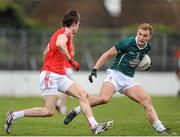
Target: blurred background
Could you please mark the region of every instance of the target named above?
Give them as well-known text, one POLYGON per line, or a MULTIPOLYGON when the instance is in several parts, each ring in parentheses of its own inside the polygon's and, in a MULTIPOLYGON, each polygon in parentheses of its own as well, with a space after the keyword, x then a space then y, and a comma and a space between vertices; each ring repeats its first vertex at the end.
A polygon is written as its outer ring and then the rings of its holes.
MULTIPOLYGON (((91 69, 95 62, 102 53, 114 45, 119 40, 136 34, 136 29, 142 22, 150 23, 154 28, 154 32, 152 40, 149 42, 153 45, 153 49, 150 55, 152 62, 152 67, 151 72, 162 72, 174 74, 177 68, 179 54, 177 53, 180 48, 180 0, 153 0, 149 1, 141 0, 0 0, 0 70, 10 70, 12 71, 17 70, 39 71, 42 65, 43 52, 52 34, 57 28, 62 26, 61 21, 65 12, 69 9, 76 9, 81 14, 81 22, 79 31, 74 39, 76 55, 76 58, 81 65, 81 70, 88 71, 91 69)), ((108 61, 102 70, 105 70, 113 61, 108 61)))

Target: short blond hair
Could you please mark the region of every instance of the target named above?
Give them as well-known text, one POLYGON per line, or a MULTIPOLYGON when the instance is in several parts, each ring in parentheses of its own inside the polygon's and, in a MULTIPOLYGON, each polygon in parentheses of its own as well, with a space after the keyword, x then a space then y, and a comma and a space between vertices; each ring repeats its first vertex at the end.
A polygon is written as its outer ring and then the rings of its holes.
POLYGON ((146 23, 142 23, 138 28, 138 30, 141 29, 145 30, 149 30, 150 32, 151 37, 153 33, 153 28, 150 24, 146 23))

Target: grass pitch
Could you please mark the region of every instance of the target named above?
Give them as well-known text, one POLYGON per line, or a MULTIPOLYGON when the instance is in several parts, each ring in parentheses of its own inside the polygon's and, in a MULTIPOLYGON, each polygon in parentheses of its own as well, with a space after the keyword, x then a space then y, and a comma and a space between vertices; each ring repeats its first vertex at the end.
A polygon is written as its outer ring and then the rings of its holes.
MULTIPOLYGON (((148 122, 145 116, 143 107, 136 103, 126 97, 114 97, 110 103, 100 106, 94 107, 93 110, 95 118, 99 122, 104 122, 108 120, 114 120, 114 124, 111 130, 99 135, 104 136, 159 136, 148 122)), ((94 136, 91 131, 87 123, 86 118, 82 114, 77 117, 68 125, 63 125, 64 116, 57 113, 53 117, 47 118, 23 118, 16 121, 13 126, 12 133, 8 135, 17 136, 94 136)), ((153 103, 158 114, 163 124, 168 127, 172 128, 172 132, 176 132, 176 136, 180 136, 180 98, 174 97, 153 97, 153 103)), ((43 106, 43 102, 41 98, 37 97, 20 98, 10 97, 0 97, 0 126, 1 124, 0 132, 0 136, 5 136, 7 135, 4 131, 3 127, 5 118, 6 111, 12 110, 11 111, 29 108, 36 106, 43 106)), ((72 98, 68 98, 68 107, 69 109, 73 107, 78 105, 77 99, 72 98)))

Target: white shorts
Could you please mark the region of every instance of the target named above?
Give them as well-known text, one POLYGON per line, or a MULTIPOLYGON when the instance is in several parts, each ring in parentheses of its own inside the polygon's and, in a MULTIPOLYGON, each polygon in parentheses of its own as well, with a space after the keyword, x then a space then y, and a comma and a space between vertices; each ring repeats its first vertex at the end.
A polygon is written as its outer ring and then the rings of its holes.
POLYGON ((135 82, 133 77, 130 77, 125 75, 119 71, 114 70, 110 69, 109 68, 106 72, 106 74, 104 82, 109 82, 113 84, 115 88, 116 93, 117 91, 121 93, 124 93, 126 89, 130 88, 136 85, 137 85, 139 84, 135 82))
POLYGON ((65 70, 66 76, 72 80, 74 80, 73 73, 74 72, 72 68, 65 67, 65 70))
POLYGON ((53 72, 46 71, 42 71, 40 74, 40 88, 42 96, 51 95, 57 95, 58 93, 58 91, 64 92, 64 93, 69 89, 67 88, 71 87, 69 86, 75 82, 69 78, 65 75, 61 75, 53 72))

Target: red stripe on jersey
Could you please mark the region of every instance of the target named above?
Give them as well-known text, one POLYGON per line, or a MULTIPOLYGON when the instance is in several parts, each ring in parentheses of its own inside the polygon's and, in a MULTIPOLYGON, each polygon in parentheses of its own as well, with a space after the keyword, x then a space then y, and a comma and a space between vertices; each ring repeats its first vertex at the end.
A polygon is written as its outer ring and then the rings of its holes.
POLYGON ((45 83, 45 87, 47 90, 49 81, 50 72, 48 70, 45 75, 45 79, 44 77, 45 83))

